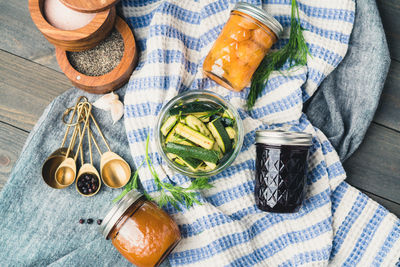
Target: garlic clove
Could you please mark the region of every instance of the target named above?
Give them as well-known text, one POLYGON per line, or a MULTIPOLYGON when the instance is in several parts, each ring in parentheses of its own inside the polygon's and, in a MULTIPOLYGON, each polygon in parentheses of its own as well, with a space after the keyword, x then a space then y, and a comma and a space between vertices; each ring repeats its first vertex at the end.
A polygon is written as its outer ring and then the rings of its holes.
POLYGON ((118 100, 118 95, 112 92, 108 94, 106 94, 104 95, 94 102, 93 105, 97 108, 102 109, 108 111, 111 109, 111 102, 115 100, 119 101, 118 100))
POLYGON ((118 121, 123 115, 124 111, 124 107, 122 102, 118 100, 113 100, 110 105, 111 109, 111 115, 113 122, 114 123, 118 121))

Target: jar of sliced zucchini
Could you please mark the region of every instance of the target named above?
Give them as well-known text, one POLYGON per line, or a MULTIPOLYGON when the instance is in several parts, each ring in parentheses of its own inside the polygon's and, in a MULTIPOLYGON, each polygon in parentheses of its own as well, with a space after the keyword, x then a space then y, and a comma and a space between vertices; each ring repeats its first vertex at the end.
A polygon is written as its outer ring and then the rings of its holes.
POLYGON ((215 175, 230 165, 236 157, 240 150, 243 140, 243 131, 242 122, 236 110, 221 97, 214 93, 207 91, 190 91, 171 100, 163 109, 160 115, 157 130, 158 134, 160 151, 163 157, 172 168, 182 173, 193 177, 208 176, 215 175))

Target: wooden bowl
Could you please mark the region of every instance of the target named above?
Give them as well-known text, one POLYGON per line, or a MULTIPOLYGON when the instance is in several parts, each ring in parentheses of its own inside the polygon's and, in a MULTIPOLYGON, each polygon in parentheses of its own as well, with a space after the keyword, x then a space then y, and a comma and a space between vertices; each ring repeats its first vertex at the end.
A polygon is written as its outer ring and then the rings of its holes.
POLYGON ((115 5, 120 1, 118 0, 100 0, 102 1, 96 0, 60 0, 64 5, 70 8, 79 12, 86 13, 97 13, 104 10, 109 9, 115 5))
POLYGON ((118 65, 110 72, 100 76, 88 76, 79 72, 73 68, 68 59, 66 51, 59 47, 56 47, 56 58, 61 69, 72 83, 75 86, 90 93, 103 94, 118 89, 128 81, 133 70, 136 66, 138 57, 134 37, 132 32, 127 23, 121 18, 117 16, 115 26, 116 30, 121 34, 124 45, 124 53, 118 65))
POLYGON ((113 8, 95 14, 97 15, 86 25, 81 28, 74 30, 65 30, 59 29, 53 26, 45 19, 44 10, 44 0, 29 0, 29 8, 33 22, 50 43, 67 51, 80 51, 89 49, 94 47, 104 39, 110 32, 113 28, 116 16, 116 11, 114 6, 113 8))

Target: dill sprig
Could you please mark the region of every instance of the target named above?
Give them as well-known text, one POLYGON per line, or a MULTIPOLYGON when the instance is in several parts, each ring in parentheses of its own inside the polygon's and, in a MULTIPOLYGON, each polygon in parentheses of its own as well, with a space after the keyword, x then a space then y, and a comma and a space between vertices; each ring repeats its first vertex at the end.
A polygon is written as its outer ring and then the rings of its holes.
POLYGON ((199 116, 200 119, 205 119, 212 116, 222 112, 222 111, 225 109, 221 107, 216 110, 211 112, 209 112, 209 113, 205 115, 199 116))
MULTIPOLYGON (((146 161, 149 170, 153 177, 158 190, 160 194, 159 198, 156 200, 161 207, 165 206, 170 202, 176 209, 181 210, 177 203, 184 204, 187 208, 191 207, 195 203, 201 205, 202 203, 197 200, 198 192, 195 190, 207 189, 212 187, 212 185, 208 183, 208 177, 197 178, 193 180, 190 185, 186 188, 174 185, 161 181, 153 165, 149 156, 149 134, 146 141, 146 146, 145 159, 137 169, 131 179, 122 192, 118 197, 113 200, 113 202, 117 202, 130 191, 134 189, 138 189, 138 181, 139 177, 138 174, 139 170, 146 161)), ((143 189, 143 194, 150 200, 152 199, 150 195, 143 189)))
POLYGON ((160 196, 157 201, 161 207, 165 206, 169 203, 177 209, 181 210, 177 203, 184 204, 187 208, 191 207, 195 203, 202 205, 197 199, 198 194, 195 190, 207 189, 212 187, 212 185, 208 183, 208 177, 197 178, 193 180, 189 187, 185 188, 161 181, 152 163, 148 153, 149 145, 149 134, 146 141, 146 155, 145 159, 147 163, 148 168, 154 179, 155 183, 157 187, 160 192, 160 196), (167 193, 169 191, 170 195, 167 193))
POLYGON ((253 75, 249 94, 247 100, 247 106, 250 110, 254 105, 256 100, 260 95, 267 83, 270 75, 273 71, 282 68, 288 60, 289 65, 289 69, 298 66, 303 66, 307 64, 307 56, 309 52, 308 48, 303 35, 303 28, 301 27, 298 6, 296 0, 291 0, 291 12, 290 35, 288 43, 281 49, 277 51, 269 53, 263 60, 253 75))

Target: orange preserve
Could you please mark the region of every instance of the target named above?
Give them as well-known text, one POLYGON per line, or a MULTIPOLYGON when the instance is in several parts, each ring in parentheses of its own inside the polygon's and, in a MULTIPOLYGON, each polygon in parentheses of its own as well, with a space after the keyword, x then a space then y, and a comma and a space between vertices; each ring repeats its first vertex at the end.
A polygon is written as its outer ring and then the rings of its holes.
POLYGON ((169 254, 181 239, 180 233, 177 225, 166 212, 161 209, 154 203, 146 200, 143 195, 137 192, 131 191, 122 198, 120 202, 112 208, 103 221, 101 226, 103 235, 108 239, 110 239, 117 250, 129 261, 139 267, 152 266, 158 266, 169 254))
POLYGON ((271 47, 278 39, 283 29, 280 23, 265 11, 253 5, 246 3, 237 3, 231 13, 230 17, 203 63, 203 70, 206 75, 221 85, 229 89, 236 91, 240 91, 249 84, 253 74, 271 47))

